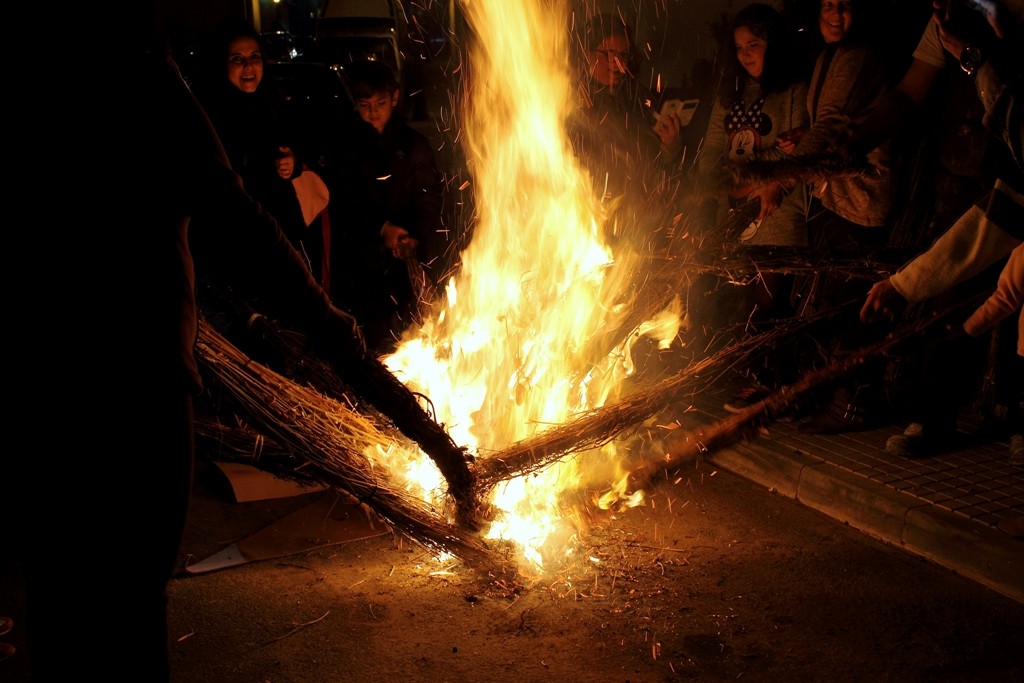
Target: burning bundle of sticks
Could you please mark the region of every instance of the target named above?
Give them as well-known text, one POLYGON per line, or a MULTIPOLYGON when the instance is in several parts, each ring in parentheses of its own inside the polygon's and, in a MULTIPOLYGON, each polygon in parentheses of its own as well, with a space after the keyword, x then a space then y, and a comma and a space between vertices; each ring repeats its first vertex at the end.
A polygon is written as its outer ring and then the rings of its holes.
MULTIPOLYGON (((728 370, 749 360, 750 355, 783 344, 842 313, 834 309, 814 316, 778 322, 775 327, 696 360, 663 381, 633 392, 617 403, 594 409, 484 458, 470 459, 452 443, 443 428, 418 409, 411 394, 396 400, 377 390, 367 401, 367 376, 391 386, 399 383, 379 362, 368 359, 356 375, 356 390, 316 356, 305 352, 295 335, 264 319, 259 331, 262 337, 293 357, 291 378, 254 361, 205 321, 201 321, 197 352, 205 375, 233 407, 237 419, 200 424, 197 435, 214 444, 222 456, 232 454, 278 475, 327 485, 348 492, 409 538, 429 548, 447 551, 468 562, 495 564, 498 556, 479 534, 481 523, 488 518, 486 497, 497 484, 547 468, 565 457, 597 448, 674 405, 682 404, 720 380, 728 370), (388 466, 387 453, 418 446, 429 453, 441 470, 455 512, 435 509, 404 489, 388 466)), ((803 394, 914 338, 936 329, 955 312, 978 302, 967 300, 932 318, 916 321, 877 344, 816 370, 744 412, 686 433, 668 449, 650 453, 632 468, 631 483, 641 489, 664 467, 715 450, 751 432, 750 426, 778 415, 803 394)))
MULTIPOLYGON (((476 536, 460 526, 447 523, 442 515, 391 482, 395 474, 366 456, 368 451, 410 447, 409 440, 390 423, 365 407, 360 412, 344 396, 332 397, 310 386, 298 383, 254 361, 213 328, 206 320, 201 320, 196 352, 205 375, 220 391, 246 425, 268 439, 272 447, 256 451, 223 423, 218 426, 204 425, 197 430, 199 435, 218 439, 222 454, 231 449, 230 438, 242 446, 239 451, 251 460, 255 451, 260 457, 252 463, 268 471, 302 480, 323 483, 347 492, 372 509, 384 520, 426 546, 447 551, 462 557, 484 557, 488 552, 476 536)), ((323 371, 318 384, 329 388, 336 380, 330 371, 323 371)))

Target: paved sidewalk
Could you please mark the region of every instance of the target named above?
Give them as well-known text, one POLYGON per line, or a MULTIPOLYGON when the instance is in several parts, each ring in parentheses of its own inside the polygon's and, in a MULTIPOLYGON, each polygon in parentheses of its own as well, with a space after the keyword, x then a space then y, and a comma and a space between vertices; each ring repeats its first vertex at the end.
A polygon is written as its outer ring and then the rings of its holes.
MULTIPOLYGON (((895 546, 925 557, 1024 604, 1024 540, 1019 529, 1024 521, 1024 466, 1008 464, 1009 440, 975 444, 920 460, 889 455, 884 449, 887 437, 903 432, 903 422, 871 430, 827 436, 800 433, 795 423, 770 422, 753 438, 745 439, 711 453, 708 459, 717 466, 744 477, 895 546)), ((729 415, 720 407, 736 388, 725 387, 701 398, 695 407, 713 420, 729 415)))

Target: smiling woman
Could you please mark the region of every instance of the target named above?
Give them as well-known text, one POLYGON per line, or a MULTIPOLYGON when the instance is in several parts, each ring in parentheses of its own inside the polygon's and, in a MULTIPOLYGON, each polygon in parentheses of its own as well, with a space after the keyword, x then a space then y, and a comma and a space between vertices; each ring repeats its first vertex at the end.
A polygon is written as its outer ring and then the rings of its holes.
MULTIPOLYGON (((274 64, 269 60, 261 35, 245 20, 229 19, 218 26, 205 53, 206 69, 199 76, 198 95, 221 139, 233 168, 241 175, 247 190, 278 220, 292 244, 302 253, 311 271, 325 289, 330 289, 330 275, 325 244, 329 244, 329 221, 324 224, 325 208, 329 195, 319 173, 323 172, 320 151, 326 143, 316 138, 324 131, 317 123, 330 115, 325 109, 312 116, 310 110, 295 101, 296 95, 304 96, 294 81, 316 65, 294 63, 274 64)), ((343 96, 344 89, 336 78, 335 83, 343 96)))
POLYGON ((213 33, 204 52, 204 67, 198 75, 197 94, 217 129, 234 168, 250 185, 254 169, 273 167, 277 141, 268 140, 281 126, 270 89, 262 86, 265 68, 264 49, 261 37, 247 21, 233 19, 222 22, 213 33))
POLYGON ((259 40, 251 36, 241 36, 231 41, 228 47, 227 68, 227 77, 230 83, 243 92, 250 93, 255 92, 261 82, 263 74, 263 53, 259 40))
POLYGON ((838 43, 850 29, 853 22, 853 2, 849 0, 822 0, 819 17, 819 26, 822 36, 826 43, 838 43))

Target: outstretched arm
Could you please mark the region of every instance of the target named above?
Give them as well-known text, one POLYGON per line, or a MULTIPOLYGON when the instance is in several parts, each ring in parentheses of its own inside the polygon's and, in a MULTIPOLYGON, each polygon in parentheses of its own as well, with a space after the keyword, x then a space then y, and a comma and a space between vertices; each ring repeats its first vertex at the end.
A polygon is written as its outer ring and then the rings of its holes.
POLYGON ((861 320, 870 322, 893 317, 908 303, 916 303, 935 296, 976 275, 1012 251, 1024 237, 1024 196, 997 180, 996 188, 961 216, 954 225, 937 240, 932 247, 912 260, 893 276, 874 285, 861 310, 861 320))

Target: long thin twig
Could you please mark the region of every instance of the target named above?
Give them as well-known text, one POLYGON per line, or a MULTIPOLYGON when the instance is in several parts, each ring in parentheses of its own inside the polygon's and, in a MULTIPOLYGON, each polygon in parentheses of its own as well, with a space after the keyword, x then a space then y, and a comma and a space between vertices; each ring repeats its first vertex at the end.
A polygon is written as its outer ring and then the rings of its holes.
POLYGON ((319 622, 326 618, 330 614, 331 610, 327 610, 323 615, 311 621, 298 625, 286 633, 282 635, 263 642, 261 646, 282 640, 292 635, 309 626, 319 622))
POLYGON ((847 374, 868 362, 910 341, 941 329, 940 325, 962 311, 978 305, 986 293, 983 293, 954 304, 928 318, 918 320, 896 331, 883 340, 844 356, 824 367, 807 373, 791 385, 783 387, 738 413, 692 431, 686 439, 675 439, 668 452, 655 461, 649 460, 641 463, 633 470, 631 477, 637 488, 644 488, 655 474, 682 462, 686 462, 697 456, 706 455, 738 439, 747 432, 744 428, 753 422, 764 419, 772 419, 790 409, 801 395, 847 374))

